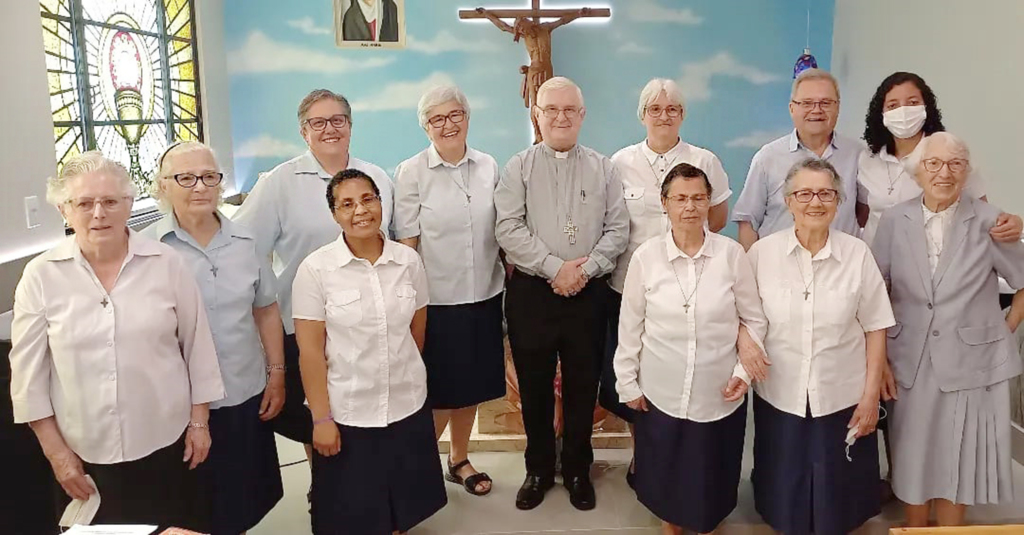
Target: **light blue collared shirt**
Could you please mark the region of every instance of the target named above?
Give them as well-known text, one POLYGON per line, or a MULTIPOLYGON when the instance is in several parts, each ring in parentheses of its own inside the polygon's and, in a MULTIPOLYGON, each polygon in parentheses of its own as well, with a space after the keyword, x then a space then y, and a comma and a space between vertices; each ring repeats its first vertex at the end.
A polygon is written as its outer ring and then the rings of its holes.
POLYGON ((182 257, 195 276, 205 307, 213 337, 226 395, 224 399, 211 403, 211 409, 238 405, 261 392, 266 386, 266 363, 253 312, 254 307, 261 308, 273 304, 277 299, 273 273, 267 256, 258 256, 254 237, 247 229, 219 214, 221 228, 205 248, 199 245, 194 238, 181 228, 173 214, 169 214, 145 229, 143 233, 170 246, 182 257))
MULTIPOLYGON (((796 163, 810 157, 818 157, 815 153, 800 144, 795 128, 791 133, 764 145, 753 157, 745 184, 733 208, 732 222, 748 221, 761 238, 794 225, 794 220, 785 203, 783 188, 787 173, 796 163)), ((830 144, 821 157, 833 165, 842 179, 844 200, 840 203, 832 227, 857 237, 859 228, 856 220, 855 207, 857 196, 858 157, 865 148, 860 141, 834 133, 830 144)))
MULTIPOLYGON (((235 220, 250 230, 257 241, 257 252, 261 258, 273 254, 273 267, 279 291, 278 297, 285 333, 294 333, 291 305, 292 299, 292 285, 297 269, 306 256, 320 247, 334 241, 341 233, 341 228, 335 220, 326 200, 326 188, 332 177, 323 168, 310 151, 279 165, 258 180, 248 196, 234 216, 235 220)), ((350 156, 348 167, 362 171, 370 176, 380 191, 382 210, 381 229, 390 236, 394 191, 393 184, 387 173, 377 166, 350 156)))

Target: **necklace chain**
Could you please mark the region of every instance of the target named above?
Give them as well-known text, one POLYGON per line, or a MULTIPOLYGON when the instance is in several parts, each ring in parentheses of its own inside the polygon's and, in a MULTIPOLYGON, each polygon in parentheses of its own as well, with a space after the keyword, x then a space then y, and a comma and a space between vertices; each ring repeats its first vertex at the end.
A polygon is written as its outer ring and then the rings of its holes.
POLYGON ((688 297, 679 278, 675 264, 670 264, 672 271, 682 295, 684 299, 684 313, 688 314, 691 302, 694 298, 703 274, 706 261, 706 257, 702 256, 700 260, 700 266, 693 289, 688 297))

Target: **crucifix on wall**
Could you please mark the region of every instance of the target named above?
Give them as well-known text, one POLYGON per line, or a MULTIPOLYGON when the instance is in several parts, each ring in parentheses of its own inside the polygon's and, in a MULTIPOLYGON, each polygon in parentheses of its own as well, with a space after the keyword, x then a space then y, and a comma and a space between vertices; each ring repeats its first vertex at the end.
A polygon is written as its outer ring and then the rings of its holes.
MULTIPOLYGON (((488 19, 498 28, 513 35, 513 41, 518 42, 523 38, 531 63, 520 67, 520 71, 524 76, 520 91, 526 107, 531 110, 536 103, 537 92, 541 85, 554 75, 551 57, 551 34, 553 30, 581 17, 610 17, 611 13, 609 8, 541 9, 540 0, 532 0, 531 9, 486 9, 480 6, 474 10, 459 10, 459 19, 488 19), (553 18, 558 19, 550 22, 541 22, 541 18, 553 18), (513 19, 513 23, 509 25, 504 19, 513 19)), ((541 142, 541 133, 531 111, 531 120, 534 127, 535 142, 541 142)))

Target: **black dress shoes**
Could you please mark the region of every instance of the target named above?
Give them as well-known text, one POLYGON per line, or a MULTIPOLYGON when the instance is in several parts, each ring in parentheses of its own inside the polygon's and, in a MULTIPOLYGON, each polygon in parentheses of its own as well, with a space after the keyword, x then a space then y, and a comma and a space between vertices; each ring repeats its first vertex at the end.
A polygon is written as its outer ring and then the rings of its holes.
POLYGON ((576 476, 564 477, 564 485, 569 492, 571 504, 579 510, 591 510, 595 508, 596 504, 596 497, 594 487, 588 476, 576 476))
POLYGON ((535 475, 528 474, 517 494, 516 503, 516 507, 521 510, 529 510, 535 508, 542 503, 546 492, 554 486, 554 480, 553 476, 544 477, 535 475))

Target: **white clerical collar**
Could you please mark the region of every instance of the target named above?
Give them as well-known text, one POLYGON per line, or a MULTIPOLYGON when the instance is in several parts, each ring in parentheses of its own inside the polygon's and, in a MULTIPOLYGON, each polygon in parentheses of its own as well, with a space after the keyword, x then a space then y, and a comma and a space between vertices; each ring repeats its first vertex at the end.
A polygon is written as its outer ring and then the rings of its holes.
POLYGON ((578 144, 574 146, 567 151, 559 151, 546 144, 542 142, 541 144, 545 153, 557 159, 567 159, 574 151, 578 146, 578 144))
POLYGON ((375 0, 371 5, 367 5, 364 0, 354 0, 359 6, 368 24, 369 23, 375 21, 377 18, 377 2, 380 0, 375 0))

